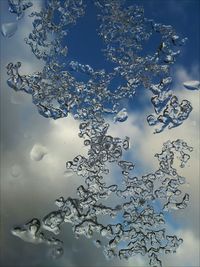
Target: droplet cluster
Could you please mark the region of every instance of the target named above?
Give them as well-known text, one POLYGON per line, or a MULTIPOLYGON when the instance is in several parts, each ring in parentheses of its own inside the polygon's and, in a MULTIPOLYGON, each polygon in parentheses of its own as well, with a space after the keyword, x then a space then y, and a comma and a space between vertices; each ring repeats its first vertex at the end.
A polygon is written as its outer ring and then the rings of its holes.
POLYGON ((17 91, 21 90, 33 95, 33 103, 37 106, 39 113, 45 117, 50 117, 56 119, 65 117, 70 113, 80 119, 87 119, 95 116, 99 112, 103 114, 108 113, 114 114, 120 111, 120 101, 134 96, 136 91, 143 87, 153 92, 152 101, 155 113, 147 117, 149 125, 159 125, 155 132, 162 132, 168 125, 169 129, 182 124, 187 118, 192 110, 191 103, 185 99, 180 103, 170 88, 172 83, 170 75, 170 68, 180 53, 179 47, 187 40, 179 37, 171 26, 159 24, 145 18, 143 8, 135 6, 123 6, 123 1, 115 0, 111 2, 105 0, 101 1, 94 1, 99 11, 100 26, 98 31, 105 44, 104 53, 107 59, 115 64, 114 68, 109 73, 105 69, 95 70, 90 66, 71 60, 63 60, 68 54, 68 47, 62 44, 72 26, 76 23, 77 19, 84 15, 85 5, 83 1, 62 1, 58 0, 54 1, 48 1, 47 6, 39 12, 32 12, 30 16, 34 18, 32 31, 25 40, 31 48, 34 55, 39 59, 43 60, 45 65, 42 71, 28 75, 19 74, 21 63, 13 64, 8 64, 8 85, 17 91), (160 36, 160 42, 155 50, 146 55, 144 49, 154 34, 160 36), (116 77, 122 81, 118 86, 113 86, 113 81, 116 77), (79 72, 84 76, 83 82, 76 78, 79 72))
MULTIPOLYGON (((123 140, 117 137, 113 137, 108 134, 109 124, 104 119, 96 117, 93 121, 81 122, 79 136, 84 139, 84 144, 89 147, 87 157, 78 155, 71 161, 66 162, 66 169, 74 172, 85 179, 85 185, 80 185, 77 189, 77 198, 69 198, 60 197, 55 202, 58 209, 47 214, 41 222, 42 228, 56 235, 60 233, 61 227, 64 223, 71 223, 76 238, 83 235, 87 238, 94 238, 94 243, 98 248, 102 247, 105 255, 108 259, 115 257, 122 259, 127 259, 138 254, 148 257, 150 266, 162 266, 160 258, 160 254, 174 253, 183 240, 176 236, 172 236, 167 233, 165 214, 171 210, 185 209, 189 200, 189 195, 182 192, 182 186, 186 183, 185 178, 179 175, 173 165, 176 155, 180 163, 180 167, 183 168, 189 159, 192 148, 187 145, 183 140, 167 141, 163 146, 161 153, 155 155, 159 163, 159 167, 155 172, 139 177, 133 176, 134 165, 132 162, 123 160, 122 155, 123 151, 129 149, 129 138, 127 137, 123 140), (109 184, 106 182, 105 175, 109 175, 108 163, 112 163, 120 168, 121 176, 121 182, 117 184, 109 184), (101 219, 105 216, 110 217, 103 221, 101 219), (112 200, 115 197, 115 205, 112 200)), ((18 233, 18 237, 30 242, 36 237, 31 235, 29 230, 30 241, 25 239, 22 231, 18 233)), ((36 241, 40 242, 39 235, 37 235, 36 241)))
MULTIPOLYGON (((147 120, 150 126, 158 125, 154 133, 162 132, 166 127, 170 129, 181 125, 188 117, 193 108, 188 100, 179 101, 172 91, 172 79, 170 75, 170 68, 180 53, 179 47, 185 43, 186 39, 181 39, 171 26, 159 24, 144 17, 144 11, 142 7, 128 5, 122 0, 93 0, 98 12, 99 26, 98 33, 104 42, 103 52, 107 60, 113 63, 113 69, 109 72, 104 69, 95 69, 87 64, 67 59, 68 53, 68 47, 63 43, 70 29, 85 12, 87 1, 77 0, 53 0, 47 2, 45 7, 39 12, 34 12, 30 15, 33 19, 33 30, 25 40, 31 49, 36 58, 44 62, 44 66, 41 71, 26 75, 20 73, 21 62, 7 64, 8 85, 16 91, 23 91, 32 95, 32 100, 43 117, 56 119, 66 117, 69 113, 80 120, 79 134, 88 150, 87 156, 78 155, 73 160, 66 162, 66 173, 75 173, 84 178, 84 184, 77 187, 77 198, 70 197, 66 199, 62 196, 56 200, 57 210, 50 212, 42 220, 34 219, 26 224, 12 230, 13 234, 28 242, 37 243, 45 243, 53 245, 52 258, 57 258, 63 254, 62 242, 43 234, 42 228, 56 235, 60 233, 62 225, 67 222, 72 224, 72 228, 76 237, 83 235, 88 238, 95 236, 94 244, 98 247, 102 247, 105 255, 109 259, 115 257, 126 259, 138 254, 148 257, 150 266, 155 267, 161 266, 160 254, 175 252, 183 240, 175 236, 167 235, 165 214, 172 209, 185 209, 189 200, 189 195, 182 193, 182 186, 186 183, 185 178, 179 175, 173 165, 176 154, 182 169, 189 159, 192 149, 183 140, 167 141, 163 146, 161 153, 155 155, 160 165, 155 172, 139 177, 133 176, 134 164, 130 161, 124 160, 122 154, 131 147, 129 137, 123 139, 109 135, 109 125, 104 118, 106 114, 112 115, 114 123, 122 123, 128 119, 127 109, 121 107, 122 100, 134 97, 137 90, 144 88, 151 91, 153 95, 151 100, 155 113, 148 116, 147 120), (110 164, 119 170, 121 177, 121 183, 109 184, 105 178, 110 172, 110 164), (148 43, 154 35, 159 36, 160 39, 153 52, 148 50, 148 43), (121 80, 119 85, 113 85, 115 79, 121 80)), ((30 7, 22 1, 16 6, 17 1, 9 0, 10 10, 20 16, 26 8, 30 7)))
POLYGON ((26 9, 30 8, 33 4, 31 1, 25 0, 8 0, 9 10, 12 14, 13 13, 17 15, 17 20, 21 19, 23 16, 26 9))

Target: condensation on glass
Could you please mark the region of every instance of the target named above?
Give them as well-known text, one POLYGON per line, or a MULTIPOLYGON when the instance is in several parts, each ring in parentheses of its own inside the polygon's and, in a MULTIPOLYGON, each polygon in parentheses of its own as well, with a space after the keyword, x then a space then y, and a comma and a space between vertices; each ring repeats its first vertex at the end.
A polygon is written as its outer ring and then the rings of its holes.
MULTIPOLYGON (((52 256, 55 260, 63 254, 63 246, 62 241, 43 233, 42 228, 56 235, 60 233, 62 225, 67 222, 72 224, 72 228, 76 237, 83 235, 87 238, 91 238, 96 246, 102 249, 107 258, 118 257, 123 260, 136 255, 148 256, 150 266, 162 266, 160 254, 175 252, 183 240, 174 235, 167 234, 165 214, 172 209, 176 210, 185 209, 189 200, 189 195, 181 190, 182 185, 186 182, 184 177, 180 176, 173 166, 174 157, 178 155, 180 167, 184 167, 190 157, 191 148, 182 140, 168 141, 164 143, 161 153, 155 155, 159 163, 159 167, 155 172, 139 177, 134 176, 134 164, 123 159, 123 153, 130 148, 129 136, 122 139, 108 134, 109 125, 106 121, 106 114, 113 116, 113 121, 119 124, 128 119, 128 113, 126 107, 122 107, 123 100, 135 97, 135 93, 143 87, 152 93, 151 101, 155 112, 147 117, 147 121, 150 126, 155 126, 155 133, 162 132, 166 127, 170 129, 181 125, 188 117, 193 108, 188 100, 179 101, 171 89, 172 81, 170 70, 180 52, 180 48, 185 42, 187 38, 180 38, 171 26, 158 24, 151 20, 144 17, 144 11, 142 7, 124 4, 124 0, 93 0, 98 12, 99 26, 98 33, 104 43, 103 52, 107 60, 113 63, 113 69, 109 72, 104 69, 95 69, 91 66, 72 60, 67 60, 69 50, 62 40, 68 35, 69 29, 76 24, 77 19, 84 15, 87 1, 77 0, 49 0, 40 12, 34 12, 30 15, 33 19, 33 29, 25 40, 36 57, 45 64, 42 70, 25 76, 20 72, 21 62, 7 64, 8 85, 16 91, 23 91, 32 95, 32 102, 37 107, 39 114, 47 118, 59 119, 71 114, 80 121, 79 134, 88 150, 87 156, 78 155, 73 160, 66 162, 66 173, 70 175, 74 173, 85 178, 85 183, 77 188, 77 198, 60 196, 55 202, 57 209, 49 213, 41 220, 34 218, 24 225, 13 228, 12 233, 25 241, 33 243, 46 243, 52 247, 52 256), (120 167, 121 184, 107 184, 106 177, 109 173, 108 163, 120 167), (155 44, 155 48, 153 52, 144 49, 153 36, 158 36, 159 43, 155 44), (106 215, 111 215, 113 223, 106 224, 100 223, 100 218, 106 215), (113 195, 119 199, 119 204, 113 207, 109 206, 109 200, 113 195), (116 77, 122 82, 117 86, 113 88, 113 81, 116 77), (80 73, 84 76, 83 80, 76 78, 80 73)), ((16 13, 19 19, 26 9, 32 5, 30 2, 9 0, 10 11, 16 13)), ((194 87, 194 83, 185 86, 194 87)))

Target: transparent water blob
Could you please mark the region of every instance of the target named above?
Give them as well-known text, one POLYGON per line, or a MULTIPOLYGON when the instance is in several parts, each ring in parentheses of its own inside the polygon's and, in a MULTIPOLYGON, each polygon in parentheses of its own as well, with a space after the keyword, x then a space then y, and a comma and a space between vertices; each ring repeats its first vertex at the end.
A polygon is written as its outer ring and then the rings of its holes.
POLYGON ((124 108, 118 112, 114 118, 114 122, 122 122, 126 121, 128 117, 128 112, 127 114, 126 108, 124 108))
POLYGON ((50 251, 50 257, 55 260, 56 259, 60 258, 62 256, 64 252, 63 248, 61 247, 53 247, 50 251))
POLYGON ((34 144, 34 145, 31 150, 30 152, 30 156, 31 160, 35 161, 39 161, 43 159, 44 157, 48 152, 46 147, 40 144, 34 144))
POLYGON ((3 23, 1 26, 1 31, 3 36, 9 38, 11 37, 16 33, 17 29, 17 23, 15 22, 10 22, 8 23, 3 23))
POLYGON ((27 242, 33 243, 35 244, 39 243, 43 243, 44 241, 43 235, 40 235, 38 232, 40 228, 40 222, 39 220, 34 218, 31 221, 24 225, 13 228, 11 232, 12 232, 12 234, 27 242))
POLYGON ((99 240, 94 240, 93 242, 97 248, 100 248, 102 245, 101 241, 99 240))
POLYGON ((195 80, 191 80, 191 81, 184 82, 183 84, 186 89, 191 90, 200 90, 200 81, 195 80))
POLYGON ((68 170, 68 168, 64 173, 65 178, 66 177, 69 177, 73 176, 74 172, 72 170, 68 170))
POLYGON ((24 104, 26 100, 26 96, 24 94, 16 92, 13 90, 11 95, 10 102, 13 104, 18 105, 22 105, 24 104))
POLYGON ((11 168, 10 172, 13 177, 19 177, 21 175, 22 171, 20 166, 16 164, 14 164, 11 168))

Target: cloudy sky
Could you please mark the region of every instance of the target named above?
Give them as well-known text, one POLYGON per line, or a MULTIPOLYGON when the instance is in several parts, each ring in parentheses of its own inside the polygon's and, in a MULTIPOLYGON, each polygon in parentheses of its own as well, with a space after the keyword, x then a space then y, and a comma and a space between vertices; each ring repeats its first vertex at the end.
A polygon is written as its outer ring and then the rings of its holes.
MULTIPOLYGON (((70 225, 65 224, 59 237, 64 241, 64 256, 53 262, 45 245, 37 245, 26 243, 11 234, 10 229, 15 225, 19 225, 26 222, 34 217, 41 218, 49 212, 55 209, 54 200, 61 196, 67 197, 76 195, 76 188, 83 182, 80 177, 65 175, 65 162, 72 159, 79 154, 83 154, 87 152, 77 134, 79 122, 70 117, 55 121, 39 116, 35 107, 31 102, 31 97, 24 94, 15 92, 7 86, 6 81, 7 77, 5 67, 10 62, 23 61, 22 72, 26 74, 42 69, 42 63, 36 60, 23 40, 31 30, 31 19, 25 15, 18 23, 17 32, 11 38, 6 38, 1 35, 1 130, 1 251, 1 267, 25 267, 30 266, 47 267, 114 266, 147 266, 147 261, 139 257, 133 258, 126 262, 117 260, 111 261, 106 261, 101 250, 95 247, 91 241, 85 238, 75 239, 70 225), (37 155, 39 147, 43 154, 37 155)), ((155 0, 144 1, 132 0, 133 3, 139 3, 144 6, 146 16, 160 22, 173 25, 177 30, 189 39, 181 55, 173 69, 173 87, 180 99, 187 99, 191 101, 193 110, 188 120, 180 127, 155 135, 146 122, 146 116, 152 112, 152 107, 149 103, 150 95, 143 91, 139 92, 137 96, 128 107, 129 119, 121 125, 115 124, 108 118, 111 125, 110 132, 114 136, 129 136, 131 140, 131 149, 128 157, 134 161, 136 174, 142 175, 155 170, 158 166, 154 153, 161 151, 162 143, 168 140, 184 139, 194 148, 189 164, 179 173, 187 177, 188 185, 184 187, 191 197, 187 210, 170 214, 169 231, 183 238, 184 242, 175 254, 162 259, 165 267, 189 267, 200 266, 199 257, 199 149, 199 107, 200 97, 199 92, 186 90, 183 86, 183 82, 190 80, 199 80, 199 16, 200 2, 196 0, 171 0, 167 1, 155 0), (143 103, 142 108, 138 108, 138 103, 143 103)), ((96 37, 95 26, 91 22, 94 16, 93 8, 89 0, 89 15, 76 25, 69 38, 69 51, 70 57, 95 67, 103 67, 102 55, 99 51, 101 47, 96 37)), ((15 22, 15 15, 8 13, 7 0, 1 0, 1 23, 15 22)), ((41 8, 42 1, 33 0, 34 7, 28 11, 41 8)), ((113 181, 116 177, 108 177, 113 181)))

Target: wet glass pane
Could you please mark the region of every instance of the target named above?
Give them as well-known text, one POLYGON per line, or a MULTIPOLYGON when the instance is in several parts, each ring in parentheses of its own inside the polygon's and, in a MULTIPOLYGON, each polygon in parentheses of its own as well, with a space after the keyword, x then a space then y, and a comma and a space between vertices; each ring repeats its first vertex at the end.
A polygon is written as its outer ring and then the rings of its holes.
POLYGON ((1 2, 1 196, 1 266, 65 267, 72 266, 149 266, 153 267, 170 266, 199 266, 199 96, 199 13, 200 3, 195 0, 172 0, 168 1, 154 0, 145 1, 111 0, 3 0, 1 2))

